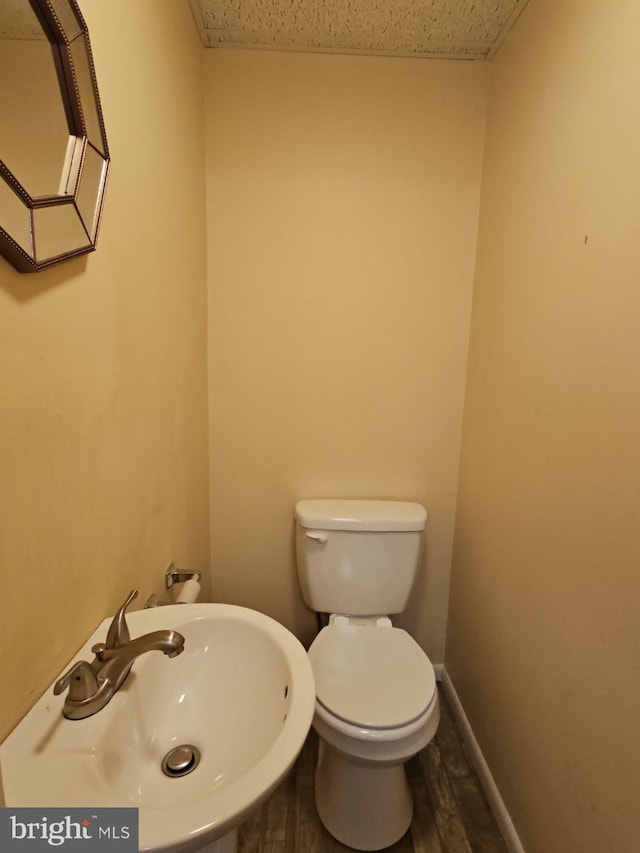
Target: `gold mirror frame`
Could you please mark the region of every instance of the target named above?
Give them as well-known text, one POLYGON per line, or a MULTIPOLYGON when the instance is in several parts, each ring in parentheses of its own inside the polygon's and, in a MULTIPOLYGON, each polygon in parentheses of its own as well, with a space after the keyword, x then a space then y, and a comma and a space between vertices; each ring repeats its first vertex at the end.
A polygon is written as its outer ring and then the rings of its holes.
MULTIPOLYGON (((20 272, 36 272, 95 250, 97 241, 110 160, 87 26, 75 0, 22 0, 29 3, 50 45, 69 133, 64 161, 60 163, 60 188, 56 195, 30 195, 28 182, 15 173, 0 158, 0 194, 10 213, 7 220, 0 223, 0 254, 20 272)), ((0 127, 0 152, 2 145, 2 131, 0 127)))

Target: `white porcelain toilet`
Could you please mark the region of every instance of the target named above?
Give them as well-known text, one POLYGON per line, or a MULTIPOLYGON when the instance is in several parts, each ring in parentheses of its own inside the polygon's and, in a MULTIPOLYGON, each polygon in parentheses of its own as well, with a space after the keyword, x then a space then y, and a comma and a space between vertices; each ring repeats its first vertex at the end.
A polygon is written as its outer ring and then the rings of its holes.
POLYGON ((426 513, 421 505, 407 502, 355 500, 301 500, 296 507, 296 547, 299 578, 304 599, 313 610, 330 615, 329 624, 321 630, 308 651, 316 683, 316 706, 313 725, 320 737, 316 784, 316 803, 321 820, 330 833, 342 843, 359 850, 381 850, 401 839, 412 821, 413 803, 403 764, 430 742, 437 729, 440 713, 434 670, 427 656, 407 632, 393 626, 388 616, 405 610, 417 568, 426 513))

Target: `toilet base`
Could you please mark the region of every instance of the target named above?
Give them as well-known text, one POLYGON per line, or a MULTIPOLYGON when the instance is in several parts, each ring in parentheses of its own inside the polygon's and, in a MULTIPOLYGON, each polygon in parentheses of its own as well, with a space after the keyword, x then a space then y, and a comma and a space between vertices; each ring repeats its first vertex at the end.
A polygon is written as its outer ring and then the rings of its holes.
POLYGON ((322 823, 334 838, 353 849, 365 851, 380 850, 393 844, 403 836, 411 824, 413 809, 413 801, 403 762, 383 765, 354 758, 336 750, 320 740, 315 789, 316 804, 322 823))

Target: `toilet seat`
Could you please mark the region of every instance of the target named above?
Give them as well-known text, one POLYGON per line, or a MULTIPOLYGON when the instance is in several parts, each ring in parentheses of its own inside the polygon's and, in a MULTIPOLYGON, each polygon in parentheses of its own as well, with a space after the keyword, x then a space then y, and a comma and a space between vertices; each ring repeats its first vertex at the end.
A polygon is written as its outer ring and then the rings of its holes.
POLYGON ((392 626, 390 620, 383 619, 364 624, 354 624, 345 616, 332 617, 332 623, 321 631, 308 651, 316 683, 317 713, 330 723, 333 717, 339 728, 366 730, 374 737, 381 736, 402 736, 421 726, 425 715, 432 705, 436 694, 435 674, 429 658, 406 631, 392 626))

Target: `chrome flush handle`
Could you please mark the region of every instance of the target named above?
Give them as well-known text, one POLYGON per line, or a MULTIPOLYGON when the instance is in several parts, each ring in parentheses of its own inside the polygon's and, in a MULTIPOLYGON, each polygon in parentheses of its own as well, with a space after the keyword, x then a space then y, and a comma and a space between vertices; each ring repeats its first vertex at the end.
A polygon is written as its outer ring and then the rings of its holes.
POLYGON ((320 543, 326 543, 328 537, 326 534, 317 532, 306 532, 305 534, 307 538, 314 540, 320 543))

